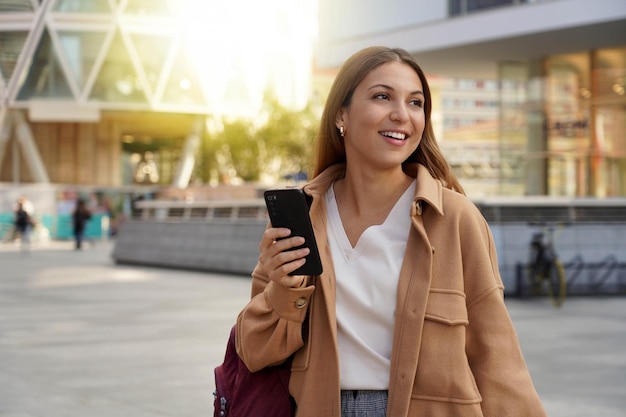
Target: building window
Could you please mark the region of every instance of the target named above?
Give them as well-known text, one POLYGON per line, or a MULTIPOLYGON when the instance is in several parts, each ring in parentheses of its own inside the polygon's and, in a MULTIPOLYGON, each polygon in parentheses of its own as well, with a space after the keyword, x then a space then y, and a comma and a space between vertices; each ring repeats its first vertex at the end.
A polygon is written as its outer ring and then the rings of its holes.
POLYGON ((449 5, 449 16, 455 16, 460 15, 501 6, 513 5, 533 2, 533 0, 450 0, 449 5))

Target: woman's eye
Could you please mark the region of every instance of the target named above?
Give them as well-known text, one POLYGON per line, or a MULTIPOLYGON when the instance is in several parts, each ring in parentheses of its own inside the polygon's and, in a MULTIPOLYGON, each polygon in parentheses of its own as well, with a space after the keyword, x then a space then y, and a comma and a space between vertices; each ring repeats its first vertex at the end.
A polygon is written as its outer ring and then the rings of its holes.
POLYGON ((410 104, 415 106, 422 107, 422 100, 418 99, 414 99, 410 101, 410 104))
POLYGON ((374 98, 379 99, 385 99, 383 100, 389 99, 389 98, 388 94, 384 93, 379 93, 375 95, 374 98))

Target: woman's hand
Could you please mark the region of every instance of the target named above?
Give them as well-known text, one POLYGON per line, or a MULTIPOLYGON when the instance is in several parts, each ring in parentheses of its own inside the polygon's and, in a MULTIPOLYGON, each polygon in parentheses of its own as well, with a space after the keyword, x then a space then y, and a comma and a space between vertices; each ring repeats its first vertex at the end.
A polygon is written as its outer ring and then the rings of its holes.
POLYGON ((304 257, 309 254, 309 248, 292 249, 303 244, 305 239, 299 236, 293 236, 289 237, 291 233, 290 229, 284 228, 268 228, 264 233, 259 248, 260 250, 259 261, 270 279, 278 284, 288 287, 299 287, 302 283, 304 279, 303 275, 293 276, 287 275, 302 266, 306 261, 304 257))

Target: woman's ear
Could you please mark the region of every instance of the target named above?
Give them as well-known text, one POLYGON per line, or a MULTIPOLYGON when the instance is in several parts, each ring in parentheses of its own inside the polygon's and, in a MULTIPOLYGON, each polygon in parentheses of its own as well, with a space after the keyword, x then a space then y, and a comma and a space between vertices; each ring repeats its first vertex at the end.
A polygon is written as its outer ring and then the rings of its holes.
POLYGON ((343 109, 340 109, 337 113, 336 117, 335 122, 337 129, 342 129, 340 128, 344 127, 343 113, 343 109))

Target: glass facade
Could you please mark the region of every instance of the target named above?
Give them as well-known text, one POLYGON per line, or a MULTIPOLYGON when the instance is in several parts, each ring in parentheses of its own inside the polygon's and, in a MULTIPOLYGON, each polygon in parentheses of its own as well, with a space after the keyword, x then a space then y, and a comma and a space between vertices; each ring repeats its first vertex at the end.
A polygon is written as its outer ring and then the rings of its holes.
POLYGON ((49 32, 45 30, 33 56, 33 60, 28 70, 26 78, 18 95, 18 100, 28 100, 42 98, 70 98, 73 96, 66 77, 59 60, 57 56, 53 51, 52 43, 49 32))
POLYGON ((590 167, 592 181, 590 185, 594 194, 600 196, 626 195, 626 48, 601 49, 592 54, 593 60, 591 72, 592 92, 591 101, 593 120, 591 128, 592 153, 590 167))
MULTIPOLYGON (((266 17, 276 32, 264 38, 247 34, 241 39, 223 23, 240 14, 234 6, 210 9, 214 3, 201 0, 52 0, 48 17, 35 19, 42 2, 33 0, 0 0, 0 112, 10 107, 29 109, 32 101, 53 103, 47 108, 68 104, 68 112, 85 105, 97 112, 131 110, 221 116, 250 117, 258 114, 264 90, 272 89, 279 96, 285 91, 285 103, 306 103, 311 84, 308 73, 312 60, 295 34, 300 34, 294 18, 307 14, 305 9, 285 9, 279 15, 266 17)), ((498 79, 456 79, 439 89, 438 135, 454 169, 474 195, 626 196, 626 46, 547 56, 541 59, 500 62, 498 79)), ((441 3, 441 14, 460 15, 542 1, 538 0, 452 0, 441 3)), ((153 149, 155 159, 161 164, 167 159, 153 149)), ((258 14, 270 7, 258 7, 258 14)), ((168 177, 167 169, 160 178, 168 177)))
POLYGON ((552 56, 546 60, 547 80, 545 101, 547 106, 546 117, 547 134, 548 178, 547 187, 550 195, 581 196, 588 195, 590 190, 585 180, 588 169, 588 156, 591 149, 590 127, 591 123, 591 60, 588 52, 573 54, 552 56))
POLYGON ((546 64, 549 86, 547 98, 548 110, 548 130, 547 139, 549 155, 549 192, 554 195, 607 197, 626 195, 626 184, 624 180, 626 173, 626 96, 624 92, 626 85, 626 47, 554 56, 547 59, 546 64))
POLYGON ((59 36, 60 42, 68 62, 71 68, 73 76, 81 89, 84 89, 86 83, 94 67, 97 57, 98 52, 104 43, 106 32, 65 31, 60 31, 59 36))
POLYGON ((537 0, 449 0, 449 12, 450 16, 460 15, 503 6, 508 6, 518 4, 531 3, 537 0))
POLYGON ((5 32, 0 32, 0 77, 5 85, 7 85, 12 76, 28 35, 28 31, 9 31, 5 32))
POLYGON ((57 0, 54 5, 53 10, 59 12, 70 12, 93 13, 112 13, 108 0, 91 0, 87 1, 81 0, 57 0))
POLYGON ((41 20, 34 11, 39 3, 29 0, 0 1, 0 75, 4 86, 8 86, 8 100, 25 109, 29 100, 37 99, 86 101, 98 108, 160 111, 252 117, 261 109, 263 95, 271 89, 286 107, 302 108, 306 105, 310 86, 310 70, 312 59, 312 44, 298 22, 311 19, 304 2, 288 8, 277 0, 271 0, 266 6, 254 5, 255 14, 241 15, 237 4, 208 2, 201 0, 132 0, 122 1, 100 0, 52 0, 49 14, 41 20), (251 27, 257 17, 265 19, 265 29, 253 37, 238 28, 223 23, 235 19, 241 20, 241 27, 251 27), (19 23, 25 30, 3 30, 8 12, 21 12, 19 23))
POLYGON ((441 148, 469 194, 475 197, 493 195, 511 196, 540 195, 571 197, 599 197, 626 196, 626 48, 612 48, 549 56, 543 59, 499 63, 499 80, 452 80, 438 83, 436 98, 441 106, 438 136, 441 148))
POLYGON ((33 6, 33 2, 30 0, 4 0, 0 2, 0 13, 9 12, 9 13, 18 12, 31 12, 34 10, 33 6))
POLYGON ((500 131, 502 166, 523 166, 524 177, 511 177, 509 182, 505 171, 501 175, 501 194, 508 195, 546 194, 556 196, 582 197, 587 196, 599 197, 626 196, 626 48, 614 48, 551 56, 536 62, 501 63, 500 131))

